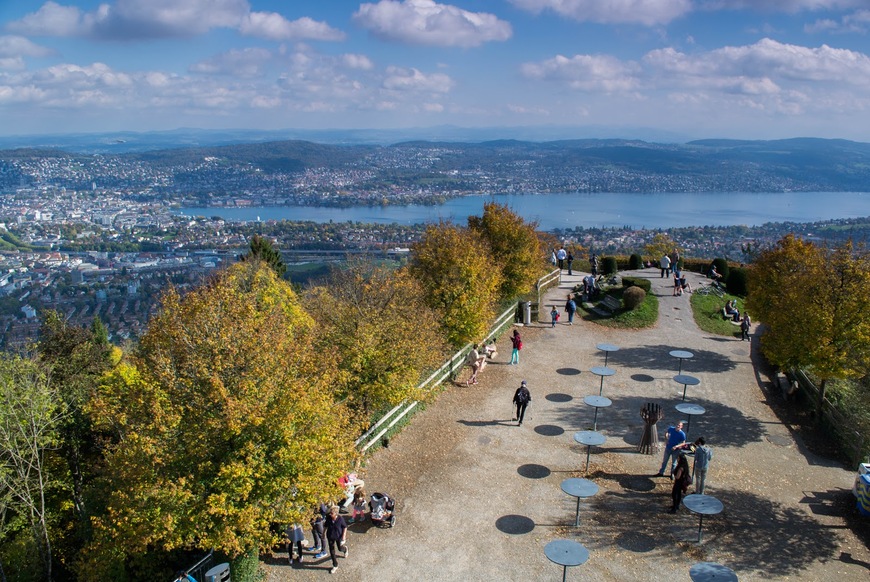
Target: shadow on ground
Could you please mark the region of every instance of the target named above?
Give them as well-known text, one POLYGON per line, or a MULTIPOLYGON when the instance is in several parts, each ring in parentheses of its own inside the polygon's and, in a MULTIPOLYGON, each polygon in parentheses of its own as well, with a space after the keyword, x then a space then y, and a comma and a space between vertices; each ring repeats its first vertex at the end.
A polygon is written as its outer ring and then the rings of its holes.
MULTIPOLYGON (((688 349, 684 346, 674 345, 652 345, 627 348, 611 353, 608 362, 611 367, 616 365, 629 369, 643 369, 672 371, 675 376, 678 372, 679 364, 678 359, 669 355, 670 351, 688 349)), ((690 375, 703 372, 712 373, 729 371, 735 368, 736 364, 729 358, 713 351, 694 349, 689 349, 694 355, 694 358, 682 361, 682 373, 690 375)))
MULTIPOLYGON (((732 446, 741 447, 749 443, 762 441, 766 434, 764 426, 757 418, 747 416, 735 408, 719 403, 700 398, 690 398, 691 402, 705 408, 705 414, 692 416, 688 436, 691 441, 702 435, 711 446, 732 446)), ((619 438, 629 445, 637 445, 643 432, 643 422, 640 417, 640 409, 652 400, 648 398, 614 396, 610 407, 600 409, 597 421, 598 430, 606 432, 609 438, 619 438)), ((554 410, 552 420, 570 431, 591 430, 594 416, 594 408, 581 402, 554 410)), ((685 415, 674 409, 681 400, 654 400, 663 407, 664 419, 657 424, 660 437, 669 424, 685 419, 685 415)))

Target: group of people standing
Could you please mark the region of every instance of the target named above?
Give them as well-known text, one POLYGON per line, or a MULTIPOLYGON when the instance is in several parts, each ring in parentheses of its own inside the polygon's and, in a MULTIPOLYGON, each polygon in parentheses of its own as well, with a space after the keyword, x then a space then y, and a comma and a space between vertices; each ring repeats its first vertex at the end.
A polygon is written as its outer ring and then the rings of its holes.
MULTIPOLYGON (((320 504, 310 521, 311 531, 314 545, 306 550, 303 548, 304 532, 301 524, 292 524, 288 529, 288 558, 291 564, 301 566, 305 550, 314 554, 312 558, 318 560, 326 557, 328 550, 332 565, 329 573, 335 573, 338 568, 337 551, 342 552, 344 558, 348 558, 348 549, 346 540, 347 530, 347 523, 342 516, 338 505, 332 505, 320 504)), ((355 490, 355 497, 357 492, 365 499, 365 493, 361 486, 355 490)))
POLYGON ((707 472, 713 453, 703 437, 699 437, 691 444, 687 442, 682 421, 672 425, 666 429, 664 454, 661 466, 657 476, 664 477, 666 468, 670 465, 669 476, 673 480, 671 513, 676 513, 683 498, 692 482, 692 473, 688 461, 688 453, 694 453, 694 465, 695 493, 703 494, 705 489, 707 472))

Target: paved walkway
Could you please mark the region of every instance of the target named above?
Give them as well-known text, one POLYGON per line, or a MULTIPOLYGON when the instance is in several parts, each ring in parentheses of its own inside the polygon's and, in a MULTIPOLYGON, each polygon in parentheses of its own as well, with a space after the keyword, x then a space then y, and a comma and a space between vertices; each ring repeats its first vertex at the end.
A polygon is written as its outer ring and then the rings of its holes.
MULTIPOLYGON (((647 330, 613 330, 577 319, 574 326, 537 324, 522 329, 524 344, 519 365, 509 367, 510 345, 506 334, 499 342, 499 356, 484 372, 478 386, 449 388, 414 418, 413 423, 371 459, 364 473, 368 491, 386 491, 399 499, 396 529, 374 529, 368 523, 351 526, 349 560, 341 561, 336 580, 558 580, 562 569, 544 558, 545 543, 562 536, 582 542, 592 553, 588 563, 568 572, 568 579, 605 581, 688 580, 689 566, 700 561, 715 561, 733 568, 742 580, 802 580, 867 579, 870 571, 868 522, 856 517, 851 492, 855 469, 811 454, 791 427, 777 417, 781 401, 754 365, 756 345, 700 332, 692 319, 688 296, 672 297, 670 279, 660 279, 658 270, 649 269, 636 273, 650 278, 661 302, 659 325, 647 330), (700 386, 688 388, 687 401, 703 405, 707 414, 692 419, 689 437, 704 436, 715 452, 708 475, 707 492, 724 502, 724 513, 704 521, 704 543, 696 544, 698 521, 683 508, 676 515, 668 514, 671 481, 655 477, 662 458, 635 453, 643 425, 638 412, 645 402, 661 403, 667 415, 659 427, 682 417, 673 407, 680 402, 682 387, 673 381, 678 362, 667 353, 674 349, 689 349, 696 357, 683 363, 683 371, 701 379, 700 386), (574 432, 591 428, 593 410, 583 404, 583 396, 598 393, 599 379, 588 371, 605 360, 595 345, 607 342, 622 348, 608 357, 617 374, 605 380, 604 393, 614 404, 600 413, 597 425, 608 441, 593 453, 588 475, 582 474, 586 450, 572 441, 574 432), (581 527, 573 528, 575 501, 560 491, 560 482, 571 476, 588 476, 601 487, 598 494, 581 505, 581 527), (522 428, 512 421, 511 395, 525 378, 534 397, 522 428)), ((269 580, 314 580, 328 576, 329 559, 294 569, 286 565, 286 553, 266 559, 269 580)), ((561 302, 584 273, 576 273, 546 295, 545 303, 561 302)))

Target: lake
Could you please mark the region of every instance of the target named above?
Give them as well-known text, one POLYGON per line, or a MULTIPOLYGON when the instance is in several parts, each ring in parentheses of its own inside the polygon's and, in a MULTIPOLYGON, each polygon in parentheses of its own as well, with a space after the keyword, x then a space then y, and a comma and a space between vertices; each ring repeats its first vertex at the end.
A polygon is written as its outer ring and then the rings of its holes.
POLYGON ((581 227, 629 227, 643 229, 700 226, 758 226, 770 222, 809 222, 870 216, 870 192, 789 192, 776 193, 594 193, 469 196, 453 199, 440 206, 417 205, 339 208, 308 206, 231 208, 180 208, 174 213, 190 216, 219 216, 229 221, 285 220, 323 222, 348 222, 416 224, 434 222, 441 219, 464 224, 469 215, 481 216, 485 202, 504 204, 527 221, 537 221, 541 230, 581 227))

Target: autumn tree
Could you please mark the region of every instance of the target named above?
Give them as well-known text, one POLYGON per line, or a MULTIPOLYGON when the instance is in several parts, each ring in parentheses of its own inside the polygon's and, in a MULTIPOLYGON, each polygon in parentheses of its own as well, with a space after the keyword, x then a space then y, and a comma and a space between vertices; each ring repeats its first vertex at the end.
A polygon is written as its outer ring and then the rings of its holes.
POLYGON ((458 347, 470 341, 482 339, 493 316, 497 293, 502 281, 500 269, 493 265, 490 247, 476 231, 443 222, 428 226, 420 240, 413 245, 410 266, 411 273, 421 282, 426 294, 426 302, 440 314, 442 327, 449 343, 458 347))
POLYGON ((240 260, 244 262, 262 261, 268 265, 275 271, 279 278, 283 278, 287 270, 286 265, 281 254, 274 246, 271 240, 259 235, 254 235, 249 242, 249 250, 246 254, 241 256, 240 260))
POLYGON ((153 551, 213 548, 234 557, 249 556, 277 541, 270 524, 302 521, 312 505, 336 494, 336 480, 352 460, 353 446, 344 407, 336 404, 333 391, 337 379, 333 360, 315 347, 312 318, 304 311, 291 287, 261 262, 241 262, 215 275, 209 283, 183 296, 170 289, 129 362, 117 367, 107 376, 90 410, 99 427, 112 432, 116 441, 107 454, 108 494, 105 513, 95 520, 95 540, 82 562, 81 571, 94 579, 128 556, 153 551))
POLYGON ((350 261, 348 268, 334 268, 325 283, 308 291, 304 297, 305 306, 317 322, 322 334, 321 351, 337 361, 339 372, 337 384, 341 396, 350 408, 361 413, 364 421, 373 412, 388 405, 394 405, 415 395, 414 391, 424 373, 429 372, 442 362, 446 347, 439 329, 437 314, 427 306, 422 285, 405 269, 389 269, 364 259, 350 261))
POLYGON ((664 255, 672 253, 676 249, 681 252, 682 252, 677 243, 667 234, 659 231, 653 238, 644 248, 644 252, 654 261, 661 259, 664 255))
POLYGON ((468 218, 468 225, 471 230, 479 233, 489 246, 493 265, 501 270, 501 284, 498 292, 502 299, 511 299, 529 291, 545 269, 545 258, 536 231, 536 223, 527 223, 518 215, 510 210, 508 206, 491 202, 485 204, 482 217, 472 216, 468 218))
POLYGON ((64 485, 64 472, 59 463, 52 463, 53 452, 60 447, 61 439, 59 427, 68 412, 57 386, 52 384, 49 376, 36 360, 14 356, 0 357, 0 543, 0 562, 6 552, 23 542, 25 550, 11 565, 10 574, 27 579, 26 571, 31 568, 36 569, 38 579, 53 580, 53 535, 50 529, 52 500, 64 485), (31 562, 32 557, 37 557, 36 563, 31 562), (22 534, 24 539, 15 539, 22 534))
POLYGON ((761 339, 762 351, 771 362, 785 369, 805 368, 821 380, 816 412, 821 412, 828 380, 862 377, 868 373, 870 361, 870 289, 870 262, 866 253, 856 251, 851 242, 829 250, 790 235, 780 240, 774 248, 762 252, 751 268, 747 309, 768 327, 761 339))

